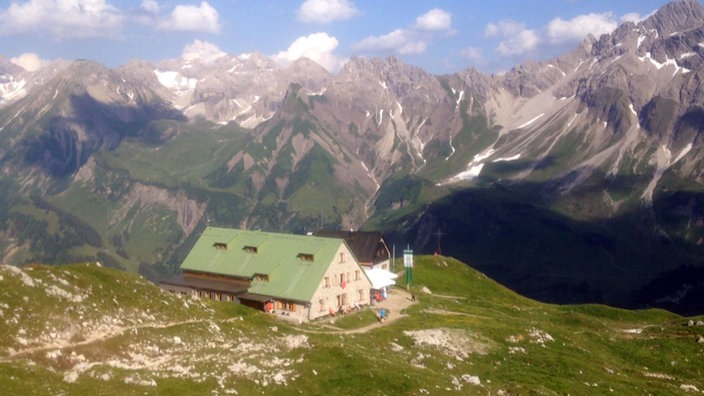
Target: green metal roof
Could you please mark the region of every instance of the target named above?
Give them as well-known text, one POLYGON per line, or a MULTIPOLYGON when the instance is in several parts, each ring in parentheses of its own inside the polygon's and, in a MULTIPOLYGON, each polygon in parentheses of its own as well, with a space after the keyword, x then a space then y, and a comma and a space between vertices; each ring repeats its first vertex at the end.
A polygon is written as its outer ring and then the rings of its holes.
POLYGON ((214 227, 208 227, 200 237, 180 267, 186 270, 253 279, 247 292, 300 301, 310 301, 321 282, 323 277, 341 245, 346 243, 340 239, 233 229, 214 227), (268 280, 254 279, 256 274, 268 275, 268 280), (301 253, 310 259, 312 254, 312 262, 300 257, 301 253), (252 248, 256 248, 256 252, 251 252, 252 248))

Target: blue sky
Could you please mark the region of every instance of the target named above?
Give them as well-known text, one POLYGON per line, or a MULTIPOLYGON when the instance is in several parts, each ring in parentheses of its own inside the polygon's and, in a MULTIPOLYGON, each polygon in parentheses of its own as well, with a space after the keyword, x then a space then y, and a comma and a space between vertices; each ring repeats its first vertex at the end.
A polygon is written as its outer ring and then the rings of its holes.
POLYGON ((69 60, 83 58, 97 61, 111 67, 123 65, 133 59, 152 61, 183 57, 216 58, 226 53, 235 55, 257 51, 284 63, 306 55, 334 73, 352 56, 379 57, 393 56, 435 74, 454 73, 472 66, 489 73, 502 72, 523 61, 548 59, 571 50, 590 32, 596 36, 609 32, 625 20, 640 21, 669 1, 665 0, 616 1, 610 0, 457 0, 451 1, 407 0, 259 0, 1 0, 0 5, 0 54, 29 69, 34 68, 46 61, 61 58, 69 60))

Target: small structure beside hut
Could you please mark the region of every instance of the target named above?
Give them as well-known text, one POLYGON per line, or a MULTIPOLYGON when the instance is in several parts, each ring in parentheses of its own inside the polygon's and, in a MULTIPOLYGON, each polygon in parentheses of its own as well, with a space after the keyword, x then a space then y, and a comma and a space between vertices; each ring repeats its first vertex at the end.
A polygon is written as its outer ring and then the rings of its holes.
POLYGON ((162 282, 162 289, 178 293, 196 295, 222 301, 232 301, 301 322, 367 305, 371 302, 370 292, 372 285, 370 280, 343 239, 208 227, 200 237, 181 265, 182 274, 162 282))
POLYGON ((383 233, 378 231, 355 231, 333 230, 324 229, 314 233, 315 236, 344 239, 347 244, 357 259, 360 265, 366 269, 379 268, 386 270, 390 270, 390 265, 391 253, 383 233))

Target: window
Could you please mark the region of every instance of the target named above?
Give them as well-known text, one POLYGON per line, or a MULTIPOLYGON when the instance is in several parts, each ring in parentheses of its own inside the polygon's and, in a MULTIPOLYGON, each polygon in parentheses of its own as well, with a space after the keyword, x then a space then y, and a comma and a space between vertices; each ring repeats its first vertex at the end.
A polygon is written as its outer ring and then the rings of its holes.
POLYGON ((351 281, 351 276, 350 272, 347 272, 346 274, 346 278, 348 279, 346 279, 348 283, 351 281))
POLYGON ((328 276, 324 277, 324 287, 330 287, 330 280, 328 276))
POLYGON ((358 301, 364 301, 364 289, 359 289, 358 292, 358 301))
POLYGON ((344 252, 340 252, 339 255, 339 263, 344 263, 346 261, 345 258, 345 254, 344 252))
POLYGON ((256 253, 258 252, 258 248, 254 246, 244 246, 243 249, 245 252, 250 253, 256 253))
POLYGON ((347 294, 342 294, 341 297, 341 305, 344 306, 348 304, 347 298, 347 294))
POLYGON ((321 312, 325 310, 325 301, 324 299, 320 299, 319 302, 319 311, 321 311, 321 312))
POLYGON ((304 253, 300 253, 296 256, 303 261, 307 261, 310 262, 314 261, 314 255, 312 254, 304 253))
POLYGON ((221 250, 227 250, 227 245, 226 243, 216 242, 213 245, 216 249, 221 250))
POLYGON ((361 279, 360 272, 361 271, 357 270, 355 272, 355 279, 356 281, 361 279))
POLYGON ((340 284, 346 283, 345 282, 345 274, 343 273, 344 274, 340 274, 340 284))

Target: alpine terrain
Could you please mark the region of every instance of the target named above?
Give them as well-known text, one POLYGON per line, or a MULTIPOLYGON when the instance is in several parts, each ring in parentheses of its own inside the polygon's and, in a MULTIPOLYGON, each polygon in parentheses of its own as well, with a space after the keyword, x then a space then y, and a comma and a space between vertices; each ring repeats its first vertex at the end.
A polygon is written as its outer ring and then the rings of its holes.
POLYGON ((671 2, 641 23, 625 22, 610 34, 586 39, 573 51, 555 59, 520 64, 504 74, 486 75, 472 68, 453 75, 434 75, 392 57, 385 59, 353 58, 335 75, 305 58, 283 67, 259 53, 221 56, 211 60, 172 59, 153 64, 137 60, 114 70, 88 60, 58 61, 31 73, 0 57, 0 258, 5 264, 60 263, 95 260, 156 279, 174 271, 205 225, 304 233, 324 228, 381 230, 400 248, 455 257, 519 292, 542 301, 564 303, 595 302, 630 308, 661 307, 687 314, 704 312, 704 141, 704 8, 698 0, 671 2))

